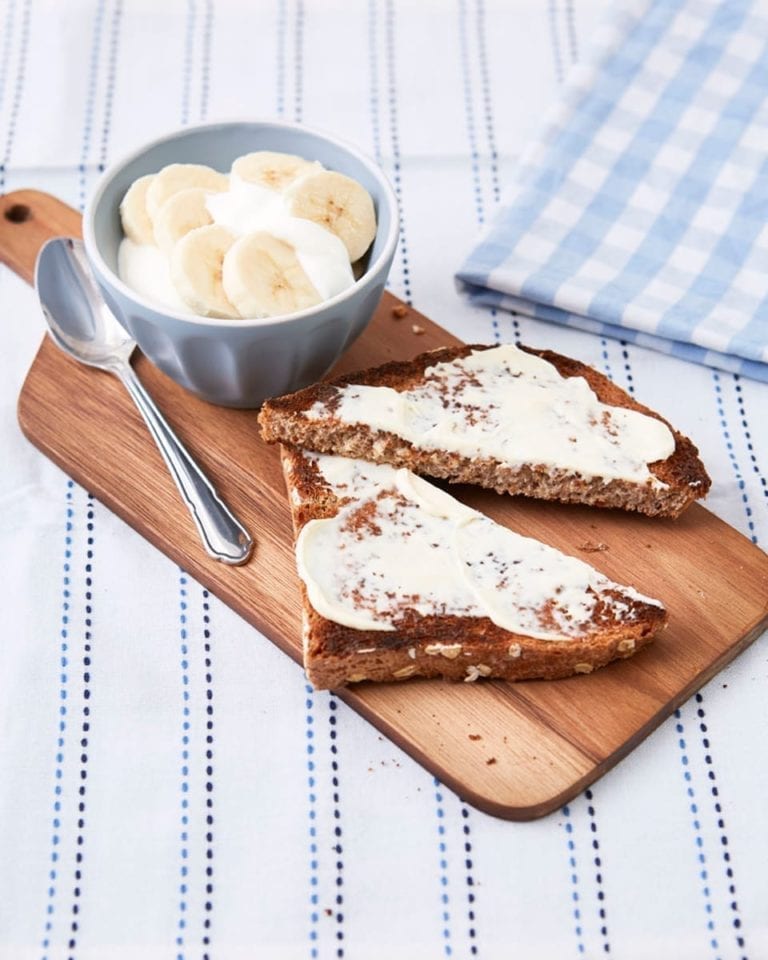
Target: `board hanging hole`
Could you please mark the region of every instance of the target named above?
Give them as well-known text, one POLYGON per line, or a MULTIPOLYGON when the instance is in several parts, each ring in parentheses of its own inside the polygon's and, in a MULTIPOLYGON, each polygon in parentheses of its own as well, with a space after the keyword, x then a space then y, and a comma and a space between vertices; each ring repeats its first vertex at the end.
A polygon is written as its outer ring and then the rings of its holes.
POLYGON ((23 223, 32 218, 32 212, 29 206, 22 204, 14 204, 5 211, 5 219, 13 223, 23 223))

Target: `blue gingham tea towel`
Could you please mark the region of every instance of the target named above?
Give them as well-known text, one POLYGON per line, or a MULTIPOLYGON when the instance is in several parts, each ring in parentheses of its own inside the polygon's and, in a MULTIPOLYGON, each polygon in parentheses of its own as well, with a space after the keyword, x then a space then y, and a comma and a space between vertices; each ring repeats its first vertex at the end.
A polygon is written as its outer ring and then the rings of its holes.
POLYGON ((541 135, 523 157, 515 188, 457 276, 474 301, 616 337, 768 382, 768 4, 760 0, 637 0, 622 4, 599 31, 590 61, 573 69, 562 98, 541 135))

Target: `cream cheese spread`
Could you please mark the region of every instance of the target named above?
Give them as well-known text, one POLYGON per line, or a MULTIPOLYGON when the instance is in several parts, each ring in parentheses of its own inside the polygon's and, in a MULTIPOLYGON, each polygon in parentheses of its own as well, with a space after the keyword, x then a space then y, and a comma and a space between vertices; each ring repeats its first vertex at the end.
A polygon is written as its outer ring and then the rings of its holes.
MULTIPOLYGON (((513 469, 529 463, 576 474, 586 479, 625 480, 663 489, 666 485, 651 474, 647 464, 668 458, 675 450, 674 435, 662 421, 634 410, 602 404, 583 377, 563 377, 551 363, 507 343, 494 348, 474 351, 463 359, 437 363, 426 370, 423 383, 400 392, 388 387, 349 384, 339 389, 333 401, 332 416, 343 423, 368 426, 403 438, 418 449, 444 451, 475 459, 490 458, 513 469)), ((327 402, 317 402, 306 413, 311 420, 328 417, 327 402)))
POLYGON ((431 616, 486 617, 507 631, 545 640, 566 641, 589 632, 599 595, 617 617, 633 617, 631 599, 659 605, 628 587, 619 587, 586 563, 499 525, 407 470, 337 456, 308 454, 342 505, 335 517, 309 521, 301 530, 296 543, 297 568, 313 608, 326 619, 358 630, 393 631, 398 621, 410 615, 431 616), (620 597, 605 597, 605 591, 619 591, 620 597))

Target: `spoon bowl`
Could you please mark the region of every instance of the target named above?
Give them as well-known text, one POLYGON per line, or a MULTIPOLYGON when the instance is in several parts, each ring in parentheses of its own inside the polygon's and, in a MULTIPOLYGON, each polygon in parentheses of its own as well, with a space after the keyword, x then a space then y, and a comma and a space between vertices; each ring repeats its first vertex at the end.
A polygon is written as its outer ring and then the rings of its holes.
POLYGON ((56 238, 45 244, 38 255, 35 272, 35 286, 51 337, 58 347, 80 362, 109 372, 119 377, 132 397, 145 421, 188 508, 207 552, 217 560, 234 565, 245 563, 252 551, 253 539, 220 498, 213 486, 170 427, 136 376, 129 360, 137 344, 118 322, 103 299, 92 273, 81 241, 70 238, 56 238))
POLYGON ((41 306, 52 336, 60 347, 80 361, 91 366, 112 370, 114 365, 126 362, 136 346, 135 342, 119 323, 107 306, 93 277, 82 244, 74 239, 62 238, 48 242, 41 250, 36 266, 35 283, 41 306))

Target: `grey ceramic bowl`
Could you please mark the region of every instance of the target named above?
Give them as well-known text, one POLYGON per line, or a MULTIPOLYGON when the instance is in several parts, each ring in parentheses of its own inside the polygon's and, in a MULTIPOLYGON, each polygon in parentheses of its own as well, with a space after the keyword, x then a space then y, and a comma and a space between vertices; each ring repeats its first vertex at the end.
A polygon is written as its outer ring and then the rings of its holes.
POLYGON ((329 136, 301 126, 268 122, 227 122, 188 128, 150 143, 106 171, 84 215, 84 241, 89 260, 108 304, 145 354, 158 367, 186 389, 212 403, 235 407, 256 408, 264 399, 298 389, 322 377, 368 324, 380 299, 393 258, 398 234, 397 205, 394 192, 376 164, 353 148, 329 136), (377 214, 377 235, 367 258, 367 270, 353 286, 318 306, 278 318, 263 320, 217 320, 172 312, 143 298, 121 281, 117 273, 118 248, 123 236, 119 215, 120 201, 133 180, 175 162, 201 163, 226 172, 236 157, 260 149, 298 154, 358 180, 372 194, 377 214))

